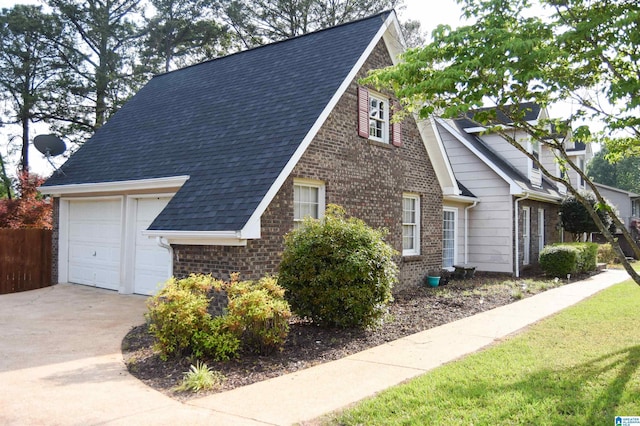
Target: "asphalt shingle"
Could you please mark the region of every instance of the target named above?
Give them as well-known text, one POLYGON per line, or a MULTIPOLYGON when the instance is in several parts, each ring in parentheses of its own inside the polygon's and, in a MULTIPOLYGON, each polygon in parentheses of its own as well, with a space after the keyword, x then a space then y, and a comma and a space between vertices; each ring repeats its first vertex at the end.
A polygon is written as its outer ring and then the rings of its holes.
POLYGON ((125 181, 186 175, 190 177, 148 229, 187 231, 237 231, 243 227, 330 100, 391 12, 385 12, 361 20, 213 60, 155 77, 145 86, 62 166, 63 174, 54 174, 43 186, 125 181))

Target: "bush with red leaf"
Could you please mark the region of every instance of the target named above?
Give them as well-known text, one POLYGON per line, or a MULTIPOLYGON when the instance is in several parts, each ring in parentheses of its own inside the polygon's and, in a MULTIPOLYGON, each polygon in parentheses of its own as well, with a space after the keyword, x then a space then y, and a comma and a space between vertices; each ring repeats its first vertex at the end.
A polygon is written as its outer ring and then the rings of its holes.
POLYGON ((51 229, 52 225, 52 205, 50 201, 43 198, 37 189, 44 181, 45 179, 35 174, 30 174, 26 171, 19 174, 19 184, 18 188, 20 196, 15 199, 4 199, 0 200, 0 228, 38 228, 51 229))

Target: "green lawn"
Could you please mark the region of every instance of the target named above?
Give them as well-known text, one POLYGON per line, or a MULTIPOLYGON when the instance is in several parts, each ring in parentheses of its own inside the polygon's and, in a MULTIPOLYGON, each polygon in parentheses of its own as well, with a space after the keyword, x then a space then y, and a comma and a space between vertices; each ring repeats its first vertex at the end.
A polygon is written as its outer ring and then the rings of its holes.
POLYGON ((418 425, 613 425, 615 416, 640 416, 640 288, 630 280, 606 290, 586 301, 532 327, 526 332, 493 347, 437 369, 406 384, 393 388, 342 413, 329 418, 326 424, 363 425, 413 424, 418 425))

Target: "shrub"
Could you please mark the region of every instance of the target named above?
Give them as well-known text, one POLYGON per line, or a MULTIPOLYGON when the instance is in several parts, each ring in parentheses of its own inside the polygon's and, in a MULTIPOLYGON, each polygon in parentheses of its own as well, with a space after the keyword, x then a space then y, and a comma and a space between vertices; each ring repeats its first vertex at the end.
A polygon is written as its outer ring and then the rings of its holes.
POLYGON ((581 273, 593 271, 597 270, 597 261, 598 244, 587 242, 585 243, 563 243, 545 247, 540 255, 540 265, 547 274, 552 276, 563 277, 570 273, 581 273))
POLYGON ((585 242, 583 243, 576 243, 570 244, 578 248, 577 272, 586 272, 595 271, 597 268, 597 262, 598 244, 590 242, 585 242))
POLYGON ((227 289, 229 300, 227 322, 230 330, 234 332, 248 350, 264 354, 268 354, 282 347, 288 334, 289 328, 288 320, 291 316, 290 306, 284 298, 285 290, 277 284, 276 278, 268 276, 262 278, 258 281, 248 281, 238 282, 236 275, 232 280, 227 289))
POLYGON ((604 244, 599 244, 598 247, 597 261, 600 263, 604 263, 609 264, 614 263, 617 259, 616 254, 612 247, 608 242, 604 244))
POLYGON ((233 343, 225 333, 224 327, 213 319, 207 311, 209 301, 207 294, 211 289, 221 289, 224 284, 208 275, 192 275, 186 278, 178 280, 174 278, 169 279, 162 290, 148 301, 148 310, 146 317, 149 322, 149 331, 156 339, 155 348, 159 350, 163 359, 173 355, 179 355, 193 351, 193 344, 196 343, 196 350, 201 354, 226 357, 230 356, 233 343), (206 339, 204 335, 213 331, 223 332, 218 343, 223 347, 217 348, 212 339, 206 339))
POLYGON ((539 262, 542 269, 547 275, 557 277, 565 277, 571 273, 575 273, 577 269, 578 250, 574 247, 566 245, 553 245, 544 247, 540 254, 539 262))
POLYGON ((236 356, 240 348, 240 341, 234 332, 231 331, 228 317, 216 317, 205 320, 204 329, 196 331, 192 336, 190 345, 193 355, 197 358, 211 358, 217 361, 226 361, 236 356))
POLYGON ((279 272, 279 283, 288 290, 287 297, 295 313, 302 317, 309 318, 319 325, 339 327, 366 327, 374 324, 386 313, 386 306, 391 299, 391 288, 397 281, 398 268, 391 258, 398 253, 384 241, 386 231, 369 228, 361 219, 345 218, 344 210, 337 206, 329 205, 324 218, 320 220, 306 219, 301 227, 285 236, 285 248, 279 272))

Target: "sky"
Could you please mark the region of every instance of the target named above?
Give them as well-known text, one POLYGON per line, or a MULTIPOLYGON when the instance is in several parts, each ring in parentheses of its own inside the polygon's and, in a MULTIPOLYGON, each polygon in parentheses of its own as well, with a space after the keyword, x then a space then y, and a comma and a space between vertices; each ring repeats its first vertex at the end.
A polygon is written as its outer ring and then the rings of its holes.
MULTIPOLYGON (((440 24, 448 24, 454 27, 459 26, 461 12, 458 4, 453 0, 404 0, 404 8, 398 11, 399 17, 402 21, 409 19, 420 21, 423 31, 430 33, 440 24)), ((47 177, 53 172, 53 168, 39 152, 31 144, 29 152, 30 167, 32 171, 47 177)), ((9 8, 18 3, 42 4, 36 0, 0 0, 0 8, 9 8)), ((5 146, 7 138, 19 132, 19 128, 14 130, 9 131, 5 128, 0 128, 0 147, 5 146)), ((36 125, 31 129, 32 138, 39 134, 45 134, 49 132, 46 126, 36 125)), ((8 166, 7 172, 12 175, 16 169, 17 157, 13 155, 13 161, 8 166)), ((53 162, 60 164, 65 160, 61 158, 55 158, 53 162)), ((6 152, 3 148, 1 152, 6 161, 6 152)))

